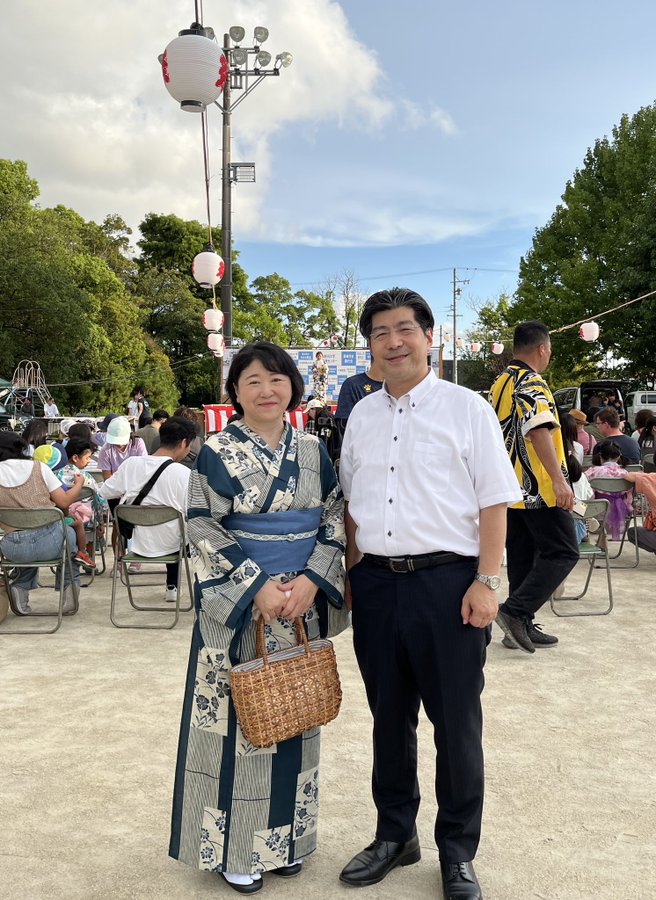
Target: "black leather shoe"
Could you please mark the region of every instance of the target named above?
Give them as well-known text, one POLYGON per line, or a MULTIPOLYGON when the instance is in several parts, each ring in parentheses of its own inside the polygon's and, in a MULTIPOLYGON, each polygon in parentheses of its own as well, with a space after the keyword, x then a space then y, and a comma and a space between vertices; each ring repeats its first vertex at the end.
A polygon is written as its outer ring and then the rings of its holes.
POLYGON ((339 877, 341 882, 349 886, 360 887, 373 885, 382 881, 388 873, 398 866, 407 866, 420 861, 421 853, 417 834, 410 839, 401 843, 376 839, 360 853, 355 856, 343 869, 339 877))
POLYGON ((296 876, 302 871, 302 861, 283 867, 270 870, 271 873, 280 877, 289 878, 296 876))
POLYGON ((444 900, 483 900, 480 886, 477 879, 471 862, 453 863, 444 863, 440 862, 444 900))
POLYGON ((515 647, 527 653, 535 653, 535 648, 528 634, 526 622, 521 619, 510 615, 499 609, 496 618, 496 622, 504 633, 510 643, 515 647))

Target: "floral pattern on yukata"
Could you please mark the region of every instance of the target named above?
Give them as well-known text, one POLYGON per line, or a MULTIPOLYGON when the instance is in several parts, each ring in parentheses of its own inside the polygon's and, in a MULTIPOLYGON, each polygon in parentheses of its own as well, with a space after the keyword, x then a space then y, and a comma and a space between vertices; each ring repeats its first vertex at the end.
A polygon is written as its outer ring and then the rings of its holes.
POLYGON ((303 836, 311 834, 317 830, 319 806, 318 793, 318 781, 319 771, 317 767, 301 773, 298 778, 297 783, 294 822, 294 839, 297 840, 303 836))
POLYGON ((217 733, 224 736, 228 734, 229 698, 230 694, 229 678, 230 664, 227 649, 217 649, 204 647, 199 653, 197 665, 191 726, 217 733))
POLYGON ((270 747, 262 748, 255 747, 244 735, 238 721, 236 724, 235 749, 235 755, 238 757, 269 754, 269 755, 277 753, 277 743, 270 747))
POLYGON ((286 825, 278 827, 255 832, 254 837, 252 861, 252 873, 263 872, 288 865, 291 836, 291 825, 286 825))
POLYGON ((210 808, 204 808, 203 815, 199 853, 199 869, 219 872, 222 868, 226 823, 226 811, 210 808))

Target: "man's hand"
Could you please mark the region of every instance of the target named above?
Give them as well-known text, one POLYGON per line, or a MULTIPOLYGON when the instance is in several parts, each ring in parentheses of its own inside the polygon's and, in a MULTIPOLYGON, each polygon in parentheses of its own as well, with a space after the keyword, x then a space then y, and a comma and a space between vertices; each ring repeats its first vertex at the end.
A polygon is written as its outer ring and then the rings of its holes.
POLYGON ((480 582, 474 580, 463 598, 461 609, 463 624, 468 624, 478 628, 484 628, 489 625, 495 620, 498 610, 498 601, 495 592, 480 582))
POLYGON ((344 602, 346 607, 349 611, 352 610, 352 598, 350 582, 349 577, 347 572, 345 579, 344 602))
POLYGON ((313 604, 318 588, 306 575, 300 574, 294 579, 285 583, 277 583, 276 587, 284 601, 284 605, 279 615, 290 620, 305 614, 313 604))
POLYGON ((254 604, 260 612, 266 624, 280 614, 285 604, 285 597, 278 589, 279 585, 270 579, 256 594, 254 598, 254 604))
POLYGON ((556 506, 570 511, 573 509, 574 501, 573 491, 567 483, 564 478, 554 480, 553 486, 556 502, 556 506))

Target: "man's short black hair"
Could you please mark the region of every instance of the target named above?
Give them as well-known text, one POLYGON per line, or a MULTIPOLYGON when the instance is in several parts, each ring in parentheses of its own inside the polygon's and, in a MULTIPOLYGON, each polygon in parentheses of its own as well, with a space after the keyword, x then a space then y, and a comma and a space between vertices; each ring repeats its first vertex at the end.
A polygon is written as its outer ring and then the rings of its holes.
POLYGON ((542 344, 550 343, 550 338, 549 331, 546 325, 539 321, 527 321, 516 326, 513 338, 513 352, 534 350, 542 344))
POLYGON ((167 420, 170 416, 166 410, 162 409, 156 409, 152 415, 152 420, 163 421, 167 420))
POLYGON ((160 442, 160 446, 164 448, 171 449, 178 446, 183 439, 189 445, 197 436, 198 432, 193 422, 186 418, 173 416, 168 418, 162 425, 159 430, 160 442))
POLYGON ((415 319, 425 333, 434 327, 434 318, 431 309, 426 300, 417 293, 407 288, 394 287, 390 290, 382 290, 371 295, 364 304, 359 322, 360 332, 366 340, 370 339, 372 328, 372 317, 378 312, 404 307, 410 308, 414 311, 415 319))
POLYGON ((84 437, 79 436, 75 437, 69 438, 66 445, 66 452, 69 459, 70 459, 74 456, 80 456, 88 450, 93 452, 96 448, 96 446, 92 441, 84 437))
POLYGON ((234 407, 235 411, 242 415, 244 410, 237 400, 237 384, 243 371, 255 361, 259 361, 267 371, 287 376, 291 380, 292 393, 287 412, 296 409, 302 399, 305 387, 302 376, 288 353, 277 345, 266 341, 260 341, 243 346, 232 360, 226 383, 226 390, 234 407))

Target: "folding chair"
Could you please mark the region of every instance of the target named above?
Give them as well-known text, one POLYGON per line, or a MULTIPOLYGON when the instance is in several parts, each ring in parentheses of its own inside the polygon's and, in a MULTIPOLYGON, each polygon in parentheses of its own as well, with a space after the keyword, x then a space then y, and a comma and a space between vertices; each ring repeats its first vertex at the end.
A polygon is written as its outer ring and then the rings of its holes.
POLYGON ((94 517, 91 522, 85 524, 85 533, 88 537, 88 543, 93 543, 93 549, 91 555, 91 559, 95 562, 99 552, 101 561, 101 567, 96 569, 89 573, 92 581, 95 576, 104 574, 106 570, 106 559, 105 554, 107 543, 106 539, 107 533, 107 529, 105 526, 105 535, 101 538, 97 538, 97 526, 99 522, 106 526, 104 513, 96 492, 91 488, 87 487, 83 487, 78 500, 87 503, 91 503, 94 513, 94 517))
POLYGON ((59 603, 56 612, 32 612, 24 618, 43 617, 58 617, 54 627, 47 629, 0 629, 1 634, 51 634, 57 631, 61 625, 63 615, 74 615, 79 609, 77 594, 74 590, 74 606, 71 611, 64 613, 64 567, 68 566, 70 581, 73 582, 74 574, 71 558, 65 536, 66 528, 63 514, 60 509, 53 507, 40 509, 0 508, 0 522, 15 530, 34 530, 57 522, 61 523, 62 533, 62 548, 60 556, 52 559, 46 559, 25 563, 19 563, 5 557, 0 548, 0 570, 8 588, 11 608, 15 615, 23 616, 16 607, 9 589, 9 572, 20 568, 52 568, 55 572, 60 571, 59 603))
POLYGON ((626 566, 613 566, 613 568, 634 568, 638 566, 639 562, 639 549, 637 539, 637 513, 634 501, 635 499, 635 492, 633 483, 629 482, 622 478, 591 478, 590 483, 591 487, 596 491, 606 494, 618 494, 628 491, 632 493, 632 512, 628 514, 619 544, 619 550, 614 554, 609 556, 610 561, 618 559, 621 555, 629 527, 633 527, 634 531, 635 555, 635 561, 626 566))
POLYGON ((550 604, 555 616, 564 617, 608 615, 613 608, 613 598, 609 557, 607 548, 606 525, 610 505, 608 500, 591 500, 586 502, 585 520, 596 519, 599 524, 598 541, 603 540, 603 548, 589 539, 579 544, 579 557, 588 563, 587 577, 582 590, 572 595, 564 595, 558 598, 551 597, 550 604), (559 611, 556 605, 582 600, 588 590, 595 564, 599 560, 603 560, 606 570, 608 597, 608 604, 606 608, 598 611, 559 611))
POLYGON ((183 515, 178 511, 168 506, 135 506, 118 504, 114 512, 114 517, 121 547, 123 551, 120 561, 130 604, 133 609, 143 611, 161 611, 170 612, 171 606, 141 606, 134 602, 130 580, 129 567, 130 563, 149 564, 178 562, 178 577, 174 619, 170 625, 152 624, 122 624, 116 620, 116 595, 119 578, 119 558, 115 558, 112 577, 112 592, 110 616, 113 625, 120 628, 168 630, 174 628, 178 621, 180 611, 189 611, 193 606, 193 591, 189 566, 186 550, 186 540, 183 515), (151 527, 177 520, 179 535, 179 545, 176 553, 145 557, 127 550, 125 540, 120 533, 119 520, 141 527, 151 527), (180 607, 180 599, 183 563, 185 569, 190 598, 189 606, 180 607))
POLYGON ((592 455, 584 455, 582 459, 582 467, 584 471, 592 466, 592 455))
POLYGON ((654 461, 654 452, 644 454, 642 460, 645 472, 650 473, 656 472, 656 467, 654 461))

